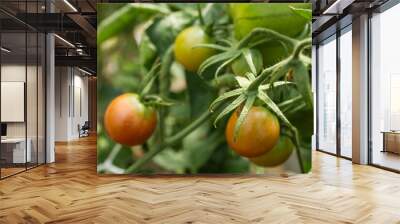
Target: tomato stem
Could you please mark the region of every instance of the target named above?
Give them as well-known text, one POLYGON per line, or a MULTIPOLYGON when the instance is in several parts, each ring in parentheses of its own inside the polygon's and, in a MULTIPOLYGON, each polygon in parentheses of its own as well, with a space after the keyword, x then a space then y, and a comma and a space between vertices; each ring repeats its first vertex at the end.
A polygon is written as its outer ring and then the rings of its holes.
MULTIPOLYGON (((162 98, 168 98, 169 94, 170 82, 170 76, 169 78, 170 73, 170 69, 174 60, 173 53, 174 45, 171 45, 168 49, 163 57, 162 56, 161 63, 160 74, 158 82, 158 87, 159 93, 162 98)), ((165 132, 165 118, 164 118, 167 113, 167 109, 165 108, 160 108, 159 111, 159 134, 160 132, 159 140, 159 144, 162 144, 164 142, 165 132)))
POLYGON ((300 54, 303 50, 304 49, 310 46, 311 44, 311 38, 308 38, 303 40, 299 42, 298 42, 294 50, 293 54, 293 58, 298 59, 300 55, 300 54))
POLYGON ((227 74, 220 76, 212 80, 211 85, 212 86, 219 89, 223 87, 235 87, 237 86, 237 82, 235 78, 235 75, 227 73, 227 74))
POLYGON ((263 38, 268 38, 271 40, 279 40, 286 44, 290 46, 296 46, 298 40, 290 38, 290 37, 284 35, 272 30, 264 28, 255 28, 254 30, 247 35, 238 43, 237 48, 238 49, 245 47, 252 41, 254 37, 264 35, 265 37, 263 38))
POLYGON ((287 61, 288 60, 284 60, 274 65, 263 70, 260 74, 248 87, 248 91, 258 91, 258 87, 267 79, 269 75, 277 69, 278 69, 286 65, 287 61))
POLYGON ((200 22, 201 26, 205 27, 203 26, 205 26, 205 22, 203 17, 200 4, 197 4, 198 15, 200 22))

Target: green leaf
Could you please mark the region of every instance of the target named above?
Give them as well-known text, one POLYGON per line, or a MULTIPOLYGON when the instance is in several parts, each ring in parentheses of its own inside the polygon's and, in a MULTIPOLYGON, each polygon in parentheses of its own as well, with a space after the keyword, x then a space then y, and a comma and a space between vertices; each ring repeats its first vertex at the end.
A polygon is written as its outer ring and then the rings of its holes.
POLYGON ((156 47, 157 51, 160 56, 164 54, 167 50, 174 42, 176 37, 179 33, 183 29, 193 23, 194 18, 195 18, 193 14, 188 13, 184 11, 180 11, 172 13, 165 17, 159 17, 155 18, 153 24, 147 28, 146 32, 152 42, 156 47))
POLYGON ((154 45, 150 40, 148 36, 144 34, 139 45, 139 56, 140 64, 146 68, 147 69, 152 65, 157 55, 156 49, 154 45))
POLYGON ((230 157, 226 159, 225 160, 222 167, 220 172, 225 173, 242 173, 249 172, 249 161, 243 157, 237 156, 233 156, 235 157, 230 157))
POLYGON ((276 81, 276 82, 269 84, 261 85, 259 89, 263 90, 267 90, 271 88, 272 86, 275 87, 283 86, 288 85, 295 85, 295 83, 287 81, 276 81))
POLYGON ((304 63, 298 60, 294 60, 296 61, 292 61, 291 65, 293 68, 293 78, 301 95, 302 95, 308 109, 313 107, 313 98, 311 90, 309 75, 308 70, 304 63))
POLYGON ((208 48, 221 51, 226 51, 230 49, 227 47, 216 44, 198 44, 193 47, 194 48, 208 48))
POLYGON ((214 122, 214 126, 216 127, 217 122, 225 116, 232 112, 233 111, 243 103, 246 99, 245 95, 241 95, 238 97, 222 111, 217 117, 214 122))
POLYGON ((232 47, 233 44, 232 41, 224 39, 219 39, 215 41, 218 43, 220 43, 226 46, 227 47, 232 47))
POLYGON ((240 53, 237 53, 237 54, 233 56, 224 62, 219 66, 218 67, 214 75, 214 78, 217 78, 220 73, 221 73, 222 69, 223 69, 231 63, 240 56, 240 53))
POLYGON ((210 128, 210 123, 206 123, 201 126, 192 132, 182 140, 182 146, 178 150, 168 149, 162 152, 154 158, 154 162, 165 169, 179 173, 184 173, 188 170, 192 173, 197 173, 200 167, 202 167, 210 158, 219 145, 225 141, 225 139, 221 131, 210 128))
POLYGON ((116 156, 113 161, 113 165, 117 166, 121 168, 125 168, 129 166, 129 165, 133 163, 132 151, 131 150, 129 147, 123 146, 121 150, 120 150, 116 156))
POLYGON ((233 91, 226 92, 221 95, 211 103, 210 107, 209 107, 211 112, 213 112, 214 108, 216 105, 224 100, 228 99, 235 96, 242 94, 244 92, 244 88, 238 88, 240 89, 231 90, 233 91))
POLYGON ((188 167, 192 173, 197 173, 199 168, 203 166, 210 158, 219 145, 225 141, 223 134, 219 131, 215 130, 211 130, 210 125, 206 124, 201 127, 197 129, 189 135, 183 140, 183 156, 188 163, 188 167))
MULTIPOLYGON (((238 83, 240 87, 245 88, 247 88, 250 84, 251 83, 249 79, 244 77, 238 76, 235 77, 235 78, 238 83)), ((245 73, 248 74, 252 74, 250 73, 245 73)))
POLYGON ((306 173, 310 172, 312 164, 311 163, 312 159, 311 156, 311 136, 310 136, 307 138, 303 139, 303 137, 300 141, 300 145, 299 150, 300 157, 303 162, 303 172, 306 173))
MULTIPOLYGON (((236 173, 249 173, 249 161, 243 157, 240 156, 235 153, 225 144, 220 144, 214 151, 207 163, 202 166, 198 171, 200 173, 231 173, 229 174, 236 173)), ((222 136, 223 138, 223 133, 222 136)))
POLYGON ((248 97, 245 104, 240 113, 239 117, 236 122, 234 129, 234 141, 236 141, 240 131, 240 129, 243 123, 246 118, 248 113, 253 105, 256 99, 257 95, 255 94, 253 94, 248 97))
POLYGON ((246 48, 242 50, 242 53, 245 58, 246 61, 250 69, 253 74, 257 74, 257 71, 253 61, 252 55, 250 51, 250 49, 246 48))
POLYGON ((167 9, 156 4, 142 3, 135 3, 133 4, 127 4, 102 21, 98 26, 97 39, 97 44, 102 44, 106 40, 122 32, 125 32, 132 29, 136 25, 142 22, 149 20, 153 16, 157 14, 166 14, 169 12, 167 9))
POLYGON ((224 4, 212 3, 207 3, 203 9, 202 12, 204 20, 207 25, 216 23, 216 21, 224 19, 224 17, 227 17, 227 14, 225 10, 226 9, 224 4))
POLYGON ((153 158, 153 161, 157 164, 163 168, 167 170, 176 172, 177 173, 184 173, 187 166, 187 161, 184 157, 183 153, 180 151, 175 151, 172 149, 165 149, 153 158))
POLYGON ((252 82, 253 81, 256 79, 255 75, 252 73, 248 72, 244 75, 248 78, 248 80, 252 82))
POLYGON ((258 98, 264 102, 268 108, 269 109, 286 125, 292 129, 296 129, 294 127, 289 121, 276 104, 271 100, 267 94, 261 91, 259 91, 258 94, 258 98))
POLYGON ((278 106, 281 110, 282 111, 285 113, 285 111, 287 111, 291 108, 296 105, 298 105, 299 102, 301 102, 302 98, 301 94, 300 96, 297 96, 293 98, 286 100, 278 104, 278 106))
POLYGON ((205 71, 205 70, 213 66, 223 62, 237 55, 239 51, 226 51, 228 52, 223 52, 219 54, 214 55, 210 57, 201 64, 198 70, 198 74, 202 76, 205 71))
POLYGON ((192 119, 197 117, 205 111, 209 110, 209 105, 216 96, 216 90, 210 86, 202 79, 195 73, 186 71, 185 76, 186 74, 187 92, 188 90, 189 101, 191 113, 191 117, 192 119))
POLYGON ((312 10, 310 9, 296 8, 292 6, 289 6, 292 10, 294 12, 300 16, 301 16, 307 20, 311 21, 312 17, 312 10))

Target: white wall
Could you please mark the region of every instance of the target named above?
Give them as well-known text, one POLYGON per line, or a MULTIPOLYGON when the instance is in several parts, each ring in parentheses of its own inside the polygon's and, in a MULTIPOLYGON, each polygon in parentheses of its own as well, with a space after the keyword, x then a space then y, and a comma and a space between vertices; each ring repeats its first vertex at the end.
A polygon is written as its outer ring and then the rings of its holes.
MULTIPOLYGON (((14 81, 25 82, 25 75, 26 73, 25 68, 26 70, 25 64, 23 65, 13 64, 9 64, 7 65, 2 65, 1 68, 1 81, 14 81)), ((25 122, 10 122, 12 123, 7 123, 7 137, 25 137, 25 122)), ((5 110, 8 108, 1 108, 1 110, 5 110)))
POLYGON ((78 69, 70 67, 56 67, 56 76, 55 107, 55 124, 56 128, 55 137, 55 141, 70 141, 79 138, 78 125, 83 125, 88 119, 88 78, 81 72, 78 69))
MULTIPOLYGON (((26 82, 25 78, 26 72, 26 68, 24 63, 24 65, 14 64, 6 64, 1 66, 1 81, 9 82, 10 81, 26 82)), ((25 122, 7 122, 7 137, 25 137, 25 122)), ((27 68, 29 73, 33 68, 32 66, 28 66, 27 68)), ((28 97, 33 95, 33 93, 27 93, 28 97)), ((7 110, 7 108, 1 108, 1 110, 7 110)), ((34 93, 36 97, 36 90, 34 93)), ((28 117, 29 122, 30 121, 30 117, 28 117)))
POLYGON ((69 71, 67 67, 56 67, 55 70, 55 114, 54 112, 55 118, 55 141, 68 141, 68 116, 69 118, 68 109, 69 105, 68 104, 69 97, 68 95, 68 91, 70 81, 70 77, 68 75, 68 71, 69 71))

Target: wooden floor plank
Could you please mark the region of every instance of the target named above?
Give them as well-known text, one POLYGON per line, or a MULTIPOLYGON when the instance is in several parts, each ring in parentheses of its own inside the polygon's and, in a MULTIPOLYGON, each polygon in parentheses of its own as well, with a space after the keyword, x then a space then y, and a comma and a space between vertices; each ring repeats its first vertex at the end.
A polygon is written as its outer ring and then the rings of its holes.
POLYGON ((46 165, 0 181, 0 223, 211 223, 400 223, 400 175, 372 167, 353 164, 349 161, 318 152, 313 153, 313 172, 306 175, 274 176, 239 176, 215 177, 211 176, 189 177, 165 177, 156 178, 108 175, 110 176, 98 176, 96 172, 96 142, 94 136, 67 144, 57 144, 56 153, 57 163, 46 165))

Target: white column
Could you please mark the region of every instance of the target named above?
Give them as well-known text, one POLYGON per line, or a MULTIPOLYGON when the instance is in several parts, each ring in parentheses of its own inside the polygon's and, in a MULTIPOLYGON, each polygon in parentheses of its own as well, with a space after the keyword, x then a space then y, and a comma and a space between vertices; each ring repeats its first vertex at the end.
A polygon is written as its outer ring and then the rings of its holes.
POLYGON ((352 60, 353 64, 352 68, 353 72, 352 89, 352 93, 353 97, 352 102, 352 159, 354 163, 361 164, 368 164, 368 38, 368 15, 361 15, 360 17, 353 19, 352 30, 352 41, 353 51, 352 60))
POLYGON ((47 121, 46 131, 46 135, 47 147, 46 151, 47 159, 46 163, 50 163, 55 161, 55 148, 54 144, 55 126, 55 68, 55 63, 54 46, 55 48, 54 39, 54 34, 47 34, 46 39, 47 50, 46 54, 47 60, 47 69, 46 73, 47 75, 46 79, 47 89, 46 96, 47 94, 46 123, 47 121))
MULTIPOLYGON (((55 162, 55 147, 54 143, 55 129, 55 45, 54 34, 50 33, 46 35, 46 97, 46 147, 46 163, 50 163, 55 162)), ((54 7, 51 1, 47 1, 46 8, 47 6, 47 12, 54 12, 54 7)))

